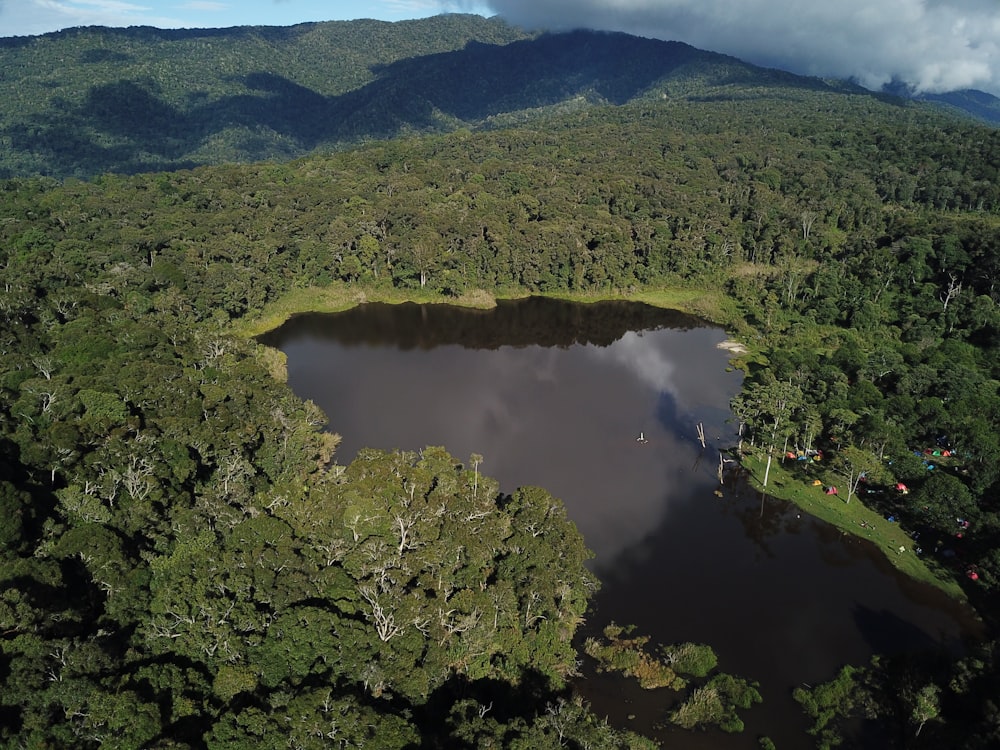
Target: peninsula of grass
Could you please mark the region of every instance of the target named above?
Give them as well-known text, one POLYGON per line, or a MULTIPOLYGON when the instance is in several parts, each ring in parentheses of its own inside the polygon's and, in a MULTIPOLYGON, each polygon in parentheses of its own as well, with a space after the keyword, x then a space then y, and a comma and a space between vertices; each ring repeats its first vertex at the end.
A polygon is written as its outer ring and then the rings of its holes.
POLYGON ((846 494, 827 495, 823 486, 814 486, 786 469, 781 459, 772 460, 767 488, 761 484, 765 473, 766 456, 761 451, 744 454, 741 463, 750 473, 751 483, 757 490, 773 497, 791 502, 804 511, 831 524, 845 532, 870 541, 879 548, 893 565, 911 578, 937 587, 956 599, 966 601, 966 595, 949 570, 941 566, 932 556, 916 554, 917 544, 898 523, 889 521, 876 511, 869 508, 855 494, 848 503, 846 494))

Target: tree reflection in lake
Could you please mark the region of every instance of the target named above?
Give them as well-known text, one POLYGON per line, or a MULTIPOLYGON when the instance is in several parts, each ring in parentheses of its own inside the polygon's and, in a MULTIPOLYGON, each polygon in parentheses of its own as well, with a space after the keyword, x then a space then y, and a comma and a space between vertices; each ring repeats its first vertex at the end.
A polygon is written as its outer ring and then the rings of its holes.
MULTIPOLYGON (((717 447, 736 444, 727 403, 741 385, 740 373, 727 371, 726 354, 717 347, 725 334, 688 316, 629 303, 578 304, 534 299, 501 303, 495 311, 470 311, 446 306, 368 305, 339 315, 298 317, 262 340, 287 353, 289 384, 301 396, 318 402, 343 440, 336 459, 347 464, 361 447, 414 449, 440 444, 461 460, 481 453, 481 471, 497 478, 506 492, 524 485, 542 485, 562 500, 596 556, 593 567, 603 582, 588 626, 597 631, 610 621, 633 625, 657 642, 699 641, 714 646, 722 669, 760 682, 765 703, 746 712, 744 735, 669 733, 670 747, 753 748, 758 735, 769 735, 782 749, 811 747, 800 710, 789 696, 794 685, 828 680, 843 663, 864 663, 876 649, 953 645, 972 628, 966 611, 927 588, 902 579, 877 550, 770 498, 765 503, 732 471, 718 499, 717 447), (694 429, 703 422, 709 447, 703 452, 694 429)), ((615 678, 590 677, 579 684, 600 714, 647 732, 662 716, 670 695, 640 692, 615 678)))

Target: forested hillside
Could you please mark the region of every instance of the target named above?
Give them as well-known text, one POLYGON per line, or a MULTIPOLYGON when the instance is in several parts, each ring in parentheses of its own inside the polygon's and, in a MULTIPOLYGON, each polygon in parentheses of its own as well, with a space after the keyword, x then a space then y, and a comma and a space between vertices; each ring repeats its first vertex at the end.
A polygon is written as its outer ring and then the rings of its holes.
POLYGON ((1000 99, 990 94, 981 91, 971 90, 966 90, 937 94, 926 94, 919 97, 921 100, 933 102, 956 113, 968 113, 981 120, 988 123, 1000 124, 1000 99))
MULTIPOLYGON (((284 294, 317 286, 403 290, 454 300, 466 293, 619 295, 672 286, 703 290, 705 312, 720 315, 756 350, 737 409, 757 450, 820 449, 848 483, 865 470, 875 491, 863 501, 900 515, 929 551, 939 539, 956 553, 950 570, 994 628, 1000 571, 1000 310, 999 132, 865 94, 773 79, 741 86, 735 66, 723 97, 672 96, 537 115, 519 127, 399 139, 294 161, 78 180, 19 178, 0 183, 0 499, 3 590, 0 601, 0 738, 8 747, 356 747, 377 737, 379 747, 636 747, 642 741, 598 721, 565 689, 576 664, 572 640, 596 583, 583 565, 588 551, 560 504, 543 490, 502 488, 480 472, 480 457, 454 458, 438 447, 407 455, 369 451, 343 467, 321 413, 269 376, 269 353, 231 332, 284 294)), ((866 710, 912 747, 990 747, 1000 736, 993 640, 966 660, 877 664, 855 680, 868 702, 842 700, 822 716, 866 710)), ((130 122, 121 122, 124 164, 134 157, 130 122)))
POLYGON ((503 45, 528 36, 501 21, 463 15, 446 15, 423 21, 392 23, 371 20, 301 24, 290 27, 240 27, 228 29, 165 30, 142 27, 123 29, 87 27, 38 36, 0 39, 0 176, 36 174, 86 177, 101 173, 164 170, 204 164, 290 158, 323 146, 329 148, 371 137, 393 135, 408 124, 405 115, 390 123, 383 118, 396 104, 367 107, 356 98, 368 86, 383 78, 384 68, 405 59, 417 59, 462 49, 470 40, 485 45, 503 45), (341 98, 355 91, 353 104, 341 98))
POLYGON ((469 15, 445 15, 397 24, 372 21, 330 22, 287 27, 246 27, 218 30, 182 30, 82 28, 36 37, 0 39, 0 177, 35 175, 88 177, 107 172, 129 173, 170 170, 201 165, 291 158, 403 135, 498 127, 524 123, 554 111, 581 111, 597 105, 637 100, 742 98, 748 88, 843 90, 874 96, 859 87, 784 74, 677 43, 595 32, 537 36, 509 26, 501 20, 469 15))

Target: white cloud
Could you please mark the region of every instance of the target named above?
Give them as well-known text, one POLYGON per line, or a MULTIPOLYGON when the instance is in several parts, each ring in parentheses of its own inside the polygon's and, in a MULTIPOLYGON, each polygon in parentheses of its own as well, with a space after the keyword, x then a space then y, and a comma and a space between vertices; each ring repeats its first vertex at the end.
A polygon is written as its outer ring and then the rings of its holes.
POLYGON ((993 0, 840 0, 834 3, 803 3, 798 0, 534 0, 488 0, 489 7, 512 22, 526 27, 552 29, 587 28, 622 31, 648 37, 683 41, 700 48, 730 54, 753 63, 785 69, 802 74, 844 78, 852 77, 874 89, 897 77, 921 91, 934 92, 976 87, 1000 96, 1000 6, 993 0))
POLYGON ((611 348, 587 348, 588 354, 597 359, 611 359, 631 372, 639 382, 656 392, 676 395, 675 370, 674 358, 668 349, 663 348, 663 336, 657 337, 655 342, 649 337, 637 332, 627 332, 611 348))
POLYGON ((485 0, 384 0, 383 5, 386 10, 385 16, 403 19, 434 15, 439 13, 462 12, 485 14, 489 13, 488 4, 485 0))

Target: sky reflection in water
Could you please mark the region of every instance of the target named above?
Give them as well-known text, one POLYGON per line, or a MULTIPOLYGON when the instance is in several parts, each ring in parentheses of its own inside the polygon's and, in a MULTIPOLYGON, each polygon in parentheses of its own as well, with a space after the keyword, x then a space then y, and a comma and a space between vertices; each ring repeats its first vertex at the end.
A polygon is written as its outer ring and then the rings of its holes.
MULTIPOLYGON (((474 452, 484 455, 483 471, 499 480, 505 493, 525 485, 541 485, 566 502, 600 568, 613 565, 616 558, 664 521, 672 502, 691 493, 691 477, 673 476, 672 465, 694 466, 699 449, 694 424, 704 421, 712 439, 733 433, 721 408, 740 385, 739 373, 725 373, 726 354, 714 346, 724 335, 711 329, 628 332, 610 346, 576 345, 568 347, 502 346, 494 350, 474 350, 454 344, 401 352, 393 347, 374 346, 318 347, 311 334, 281 344, 289 360, 289 381, 295 392, 313 397, 330 417, 331 427, 344 435, 336 460, 347 464, 361 447, 417 450, 427 445, 442 445, 462 461, 474 452), (649 442, 636 442, 641 431, 649 442)), ((702 473, 705 482, 716 469, 713 458, 702 473)))

